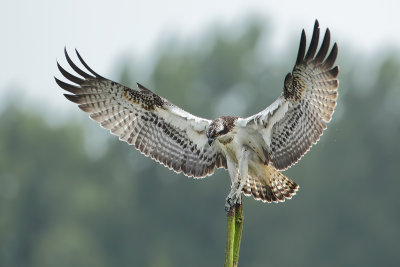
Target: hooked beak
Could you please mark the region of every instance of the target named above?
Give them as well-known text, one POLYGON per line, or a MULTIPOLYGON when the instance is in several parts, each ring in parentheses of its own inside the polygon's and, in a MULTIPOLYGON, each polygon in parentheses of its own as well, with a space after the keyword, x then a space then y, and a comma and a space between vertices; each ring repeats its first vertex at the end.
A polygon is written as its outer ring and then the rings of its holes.
POLYGON ((212 143, 214 142, 215 138, 211 137, 209 138, 208 139, 208 144, 211 146, 212 143))

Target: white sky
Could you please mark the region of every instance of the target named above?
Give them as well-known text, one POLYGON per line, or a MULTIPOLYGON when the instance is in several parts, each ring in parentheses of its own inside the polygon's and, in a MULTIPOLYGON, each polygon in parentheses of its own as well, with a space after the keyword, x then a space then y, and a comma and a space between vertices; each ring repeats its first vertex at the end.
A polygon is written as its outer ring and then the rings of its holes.
POLYGON ((280 47, 286 47, 285 43, 299 37, 301 29, 305 28, 307 33, 311 32, 315 17, 319 20, 321 28, 330 27, 333 40, 338 42, 341 52, 347 46, 354 50, 359 48, 364 54, 386 46, 400 47, 400 1, 375 1, 371 3, 364 1, 337 0, 333 1, 310 0, 294 1, 240 0, 217 0, 189 1, 179 0, 157 1, 152 0, 140 1, 133 0, 129 1, 116 0, 112 1, 84 1, 80 0, 66 1, 44 0, 40 1, 0 0, 0 100, 7 94, 6 88, 21 88, 24 100, 63 109, 69 104, 63 98, 59 89, 53 79, 54 75, 60 76, 56 67, 56 58, 63 62, 63 47, 67 46, 72 53, 72 48, 78 48, 82 55, 96 71, 107 77, 114 78, 117 74, 114 68, 124 54, 132 54, 134 59, 144 60, 152 58, 150 52, 157 48, 159 43, 172 35, 177 35, 180 39, 188 40, 200 37, 217 22, 226 25, 238 25, 251 13, 265 16, 272 24, 273 34, 272 47, 282 53, 280 47))

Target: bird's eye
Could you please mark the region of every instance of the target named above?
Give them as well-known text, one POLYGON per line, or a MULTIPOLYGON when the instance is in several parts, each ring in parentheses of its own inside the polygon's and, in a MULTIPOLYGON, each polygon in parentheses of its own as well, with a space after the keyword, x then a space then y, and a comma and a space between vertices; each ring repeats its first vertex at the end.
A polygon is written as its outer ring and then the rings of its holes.
POLYGON ((217 131, 214 135, 214 137, 218 137, 219 135, 219 133, 217 131))

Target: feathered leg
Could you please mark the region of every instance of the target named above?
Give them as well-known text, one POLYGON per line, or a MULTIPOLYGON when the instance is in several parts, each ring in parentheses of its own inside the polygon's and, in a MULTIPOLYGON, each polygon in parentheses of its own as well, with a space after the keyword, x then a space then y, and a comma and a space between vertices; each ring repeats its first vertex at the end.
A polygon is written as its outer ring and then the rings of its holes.
POLYGON ((231 208, 234 205, 231 205, 231 199, 238 185, 238 179, 237 164, 233 161, 231 159, 227 158, 227 163, 228 171, 231 181, 231 189, 226 199, 225 210, 228 212, 231 208))
POLYGON ((236 164, 235 163, 235 168, 233 172, 229 167, 229 163, 228 165, 228 169, 231 179, 231 190, 227 198, 225 209, 229 212, 230 208, 237 204, 241 204, 241 195, 243 188, 246 183, 246 181, 248 174, 248 160, 250 152, 249 151, 247 147, 243 147, 241 153, 241 155, 239 159, 239 166, 240 182, 238 178, 238 173, 236 168, 236 164), (234 179, 231 178, 234 177, 234 179), (233 173, 231 174, 232 171, 233 173), (242 178, 245 177, 244 179, 242 178))

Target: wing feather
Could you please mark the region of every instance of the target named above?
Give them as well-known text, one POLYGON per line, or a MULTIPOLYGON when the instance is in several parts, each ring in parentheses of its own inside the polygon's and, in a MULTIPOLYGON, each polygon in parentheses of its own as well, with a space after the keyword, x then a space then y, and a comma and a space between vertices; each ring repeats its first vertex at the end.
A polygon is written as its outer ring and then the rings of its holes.
POLYGON ((316 56, 314 60, 315 64, 321 63, 324 59, 325 58, 327 53, 329 49, 330 39, 330 31, 331 30, 327 29, 326 30, 323 41, 321 45, 320 49, 316 56))
POLYGON ((68 72, 57 63, 58 69, 65 78, 75 84, 70 84, 55 78, 56 83, 71 94, 64 94, 67 99, 77 104, 79 108, 88 113, 92 119, 124 141, 135 146, 139 151, 177 172, 183 172, 186 176, 203 177, 212 174, 215 168, 226 167, 226 160, 214 145, 208 146, 205 130, 211 121, 197 117, 183 110, 138 83, 138 90, 134 90, 100 76, 89 67, 77 51, 76 52, 78 59, 89 73, 79 68, 71 59, 65 48, 65 56, 70 66, 81 78, 68 72))
POLYGON ((317 20, 314 26, 313 36, 307 53, 305 52, 306 40, 304 29, 301 35, 300 45, 297 60, 292 72, 287 75, 285 79, 283 94, 269 107, 257 114, 245 119, 247 125, 257 129, 265 143, 264 146, 268 153, 268 160, 272 163, 274 167, 280 170, 284 170, 297 162, 310 148, 314 144, 318 141, 323 132, 326 128, 326 124, 331 120, 336 104, 338 93, 338 82, 337 78, 339 70, 337 66, 333 67, 337 57, 338 49, 335 42, 328 56, 326 57, 329 48, 330 38, 330 32, 327 28, 321 47, 317 53, 317 49, 319 36, 319 25, 317 20))
POLYGON ((75 64, 70 58, 67 52, 66 47, 64 49, 64 53, 68 63, 74 71, 86 79, 94 78, 96 78, 88 74, 75 65, 75 64))
POLYGON ((303 59, 305 54, 306 44, 306 37, 304 29, 302 31, 300 43, 299 47, 298 56, 296 62, 296 64, 299 64, 303 59))
POLYGON ((314 30, 310 46, 304 60, 306 62, 308 62, 313 59, 317 49, 319 38, 319 33, 320 33, 318 21, 316 19, 315 23, 314 30))

